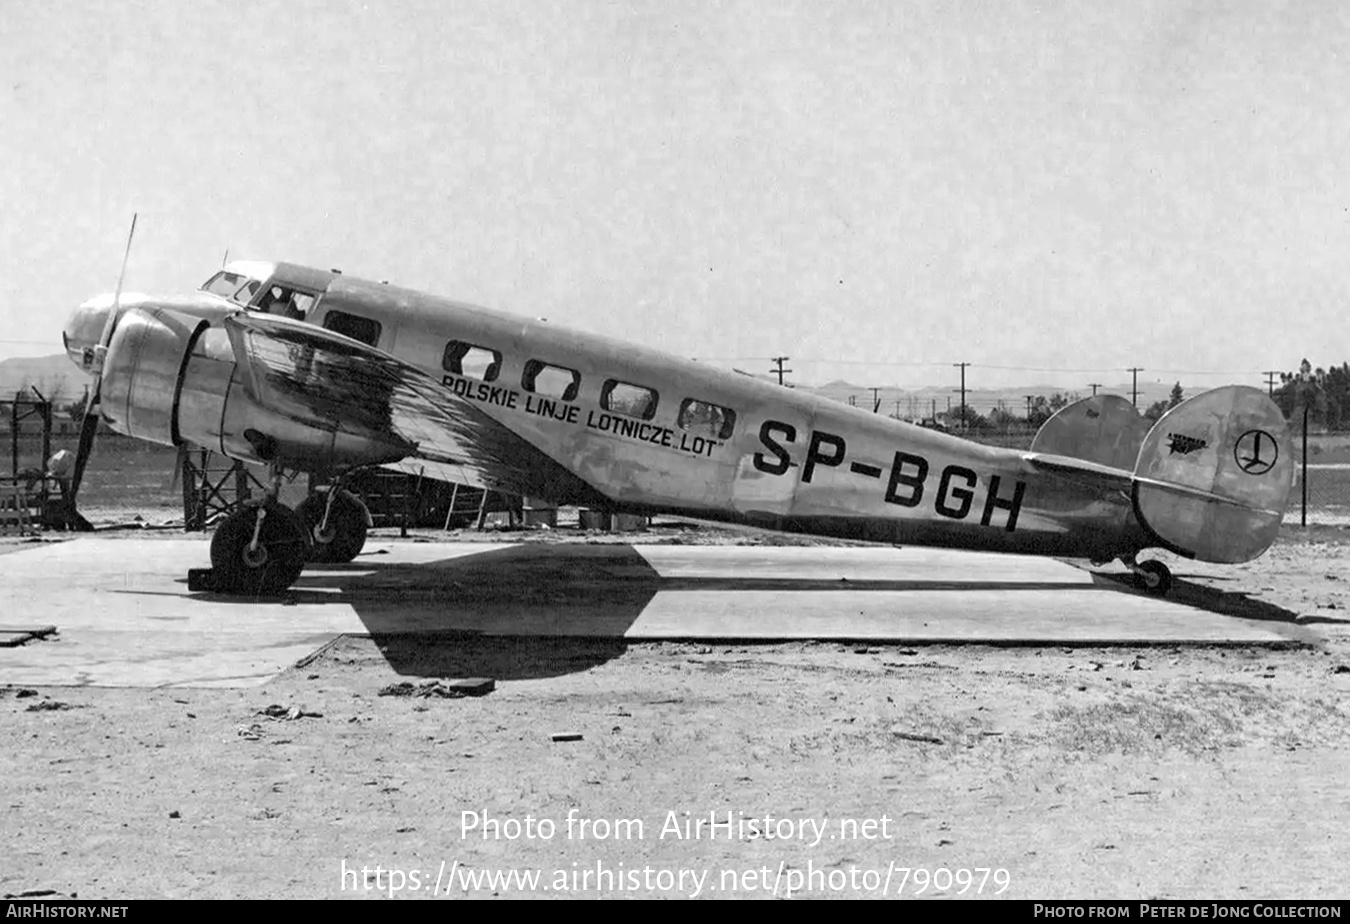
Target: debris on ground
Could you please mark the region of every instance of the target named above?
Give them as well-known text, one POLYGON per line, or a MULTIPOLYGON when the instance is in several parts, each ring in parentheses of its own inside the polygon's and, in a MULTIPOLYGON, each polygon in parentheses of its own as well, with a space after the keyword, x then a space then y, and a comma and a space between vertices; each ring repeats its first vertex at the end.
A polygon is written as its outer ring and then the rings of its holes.
POLYGON ((295 720, 302 718, 323 718, 322 713, 306 711, 300 706, 287 707, 276 704, 272 704, 255 713, 272 719, 295 720))
POLYGON ((386 686, 379 691, 379 696, 459 698, 470 696, 483 696, 495 690, 495 681, 490 678, 464 678, 451 680, 434 680, 416 684, 406 681, 386 686))
POLYGON ((253 723, 249 725, 241 724, 237 726, 236 731, 238 736, 247 740, 258 740, 262 737, 263 729, 261 725, 257 723, 253 723))
POLYGON ((55 626, 43 626, 41 627, 32 627, 16 628, 0 627, 0 647, 19 647, 30 641, 37 640, 50 640, 49 636, 55 635, 58 631, 55 626))
POLYGON ((566 742, 583 740, 583 734, 578 732, 557 732, 550 736, 552 741, 557 742, 566 742))
POLYGON ((77 708, 75 705, 60 701, 50 700, 27 706, 25 711, 31 712, 46 711, 62 711, 77 708))
POLYGON ((945 742, 940 738, 933 736, 920 734, 899 730, 892 730, 892 734, 896 737, 901 739, 923 743, 928 743, 941 745, 945 742))

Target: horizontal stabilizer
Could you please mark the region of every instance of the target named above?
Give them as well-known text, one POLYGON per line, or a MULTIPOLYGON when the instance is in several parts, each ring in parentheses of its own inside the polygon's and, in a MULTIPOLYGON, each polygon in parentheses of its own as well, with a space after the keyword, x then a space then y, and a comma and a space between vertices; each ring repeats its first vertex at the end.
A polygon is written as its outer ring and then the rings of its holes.
POLYGON ((1096 395, 1065 406, 1047 420, 1038 431, 1030 447, 1032 452, 1069 457, 1128 471, 1134 468, 1140 447, 1149 429, 1149 422, 1139 414, 1131 402, 1118 395, 1096 395))
POLYGON ((1185 556, 1213 562, 1244 562, 1259 556, 1276 538, 1292 488, 1294 466, 1284 414, 1261 390, 1246 386, 1225 386, 1189 399, 1166 413, 1147 434, 1135 465, 1134 504, 1137 517, 1164 547, 1185 556))

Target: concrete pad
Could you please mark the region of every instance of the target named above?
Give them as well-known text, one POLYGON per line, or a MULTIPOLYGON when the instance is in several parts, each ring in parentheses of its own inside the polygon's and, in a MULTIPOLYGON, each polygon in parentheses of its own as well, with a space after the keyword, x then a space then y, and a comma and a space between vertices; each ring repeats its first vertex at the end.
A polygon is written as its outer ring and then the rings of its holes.
POLYGON ((187 570, 208 564, 208 544, 201 539, 112 539, 93 537, 17 551, 0 559, 0 624, 56 624, 58 635, 0 651, 0 673, 10 683, 151 686, 248 686, 263 682, 342 634, 465 633, 504 636, 560 635, 618 639, 840 639, 911 643, 1084 644, 1284 643, 1280 628, 1127 592, 1067 563, 1050 559, 926 549, 621 545, 375 542, 351 565, 312 565, 283 597, 253 600, 187 591, 187 570))

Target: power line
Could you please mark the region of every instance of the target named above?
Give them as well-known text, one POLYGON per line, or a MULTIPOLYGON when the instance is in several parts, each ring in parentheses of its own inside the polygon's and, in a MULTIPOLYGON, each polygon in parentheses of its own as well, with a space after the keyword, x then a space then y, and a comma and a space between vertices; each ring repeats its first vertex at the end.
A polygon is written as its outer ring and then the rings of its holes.
POLYGON ((1137 379, 1139 371, 1144 371, 1142 367, 1131 367, 1125 371, 1131 372, 1133 377, 1132 392, 1132 403, 1137 409, 1138 390, 1137 379))
POLYGON ((961 406, 962 430, 966 429, 967 425, 966 398, 965 369, 972 364, 965 362, 951 364, 960 369, 961 379, 960 393, 961 395, 961 406))
MULTIPOLYGON (((903 368, 935 368, 959 363, 875 361, 838 358, 797 357, 796 362, 829 365, 873 366, 903 368)), ((1007 371, 1088 374, 1116 371, 1119 367, 1040 367, 966 362, 968 368, 1007 371)), ((1170 375, 1209 376, 1245 376, 1268 375, 1268 371, 1250 370, 1233 370, 1152 368, 1153 372, 1170 375)), ((767 356, 741 357, 701 357, 693 357, 700 362, 774 362, 776 358, 767 356)), ((1137 371, 1144 371, 1142 366, 1137 371)))
POLYGON ((1269 396, 1273 397, 1273 393, 1275 377, 1281 374, 1279 371, 1267 370, 1262 373, 1267 377, 1267 379, 1269 396))

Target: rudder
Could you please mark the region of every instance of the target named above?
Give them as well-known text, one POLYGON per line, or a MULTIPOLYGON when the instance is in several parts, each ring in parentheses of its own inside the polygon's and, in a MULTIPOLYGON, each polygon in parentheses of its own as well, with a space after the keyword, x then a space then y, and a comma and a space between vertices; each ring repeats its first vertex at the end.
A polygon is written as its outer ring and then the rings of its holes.
POLYGON ((1135 464, 1133 497, 1136 516, 1163 548, 1204 561, 1232 563, 1252 560, 1266 550, 1277 536, 1292 488, 1293 461, 1284 414, 1264 392, 1248 386, 1225 386, 1189 399, 1166 413, 1146 435, 1135 464))

